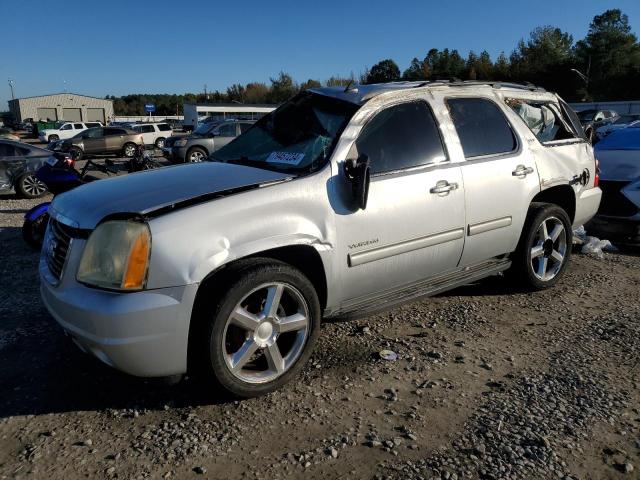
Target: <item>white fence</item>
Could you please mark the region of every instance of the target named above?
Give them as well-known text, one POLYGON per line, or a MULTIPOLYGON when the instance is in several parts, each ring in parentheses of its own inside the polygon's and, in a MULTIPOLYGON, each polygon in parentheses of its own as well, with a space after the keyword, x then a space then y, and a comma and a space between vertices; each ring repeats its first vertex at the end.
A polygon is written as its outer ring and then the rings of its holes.
POLYGON ((162 121, 168 119, 173 119, 183 121, 185 116, 166 116, 162 116, 147 115, 143 116, 114 116, 111 121, 120 122, 157 122, 162 121))
POLYGON ((611 102, 571 103, 570 105, 574 110, 579 111, 590 109, 603 110, 612 110, 620 114, 640 113, 640 101, 613 101, 611 102))

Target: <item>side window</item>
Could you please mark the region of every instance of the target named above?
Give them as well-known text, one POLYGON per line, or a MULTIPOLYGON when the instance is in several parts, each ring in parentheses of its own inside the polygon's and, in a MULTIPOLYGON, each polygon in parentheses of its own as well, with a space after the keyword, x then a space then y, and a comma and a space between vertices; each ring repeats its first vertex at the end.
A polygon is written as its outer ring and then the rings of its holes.
POLYGON ((463 149, 465 158, 502 154, 514 151, 517 147, 517 142, 513 132, 503 113, 497 105, 492 101, 480 98, 458 98, 447 100, 447 105, 463 149))
POLYGON ((142 132, 145 133, 154 133, 155 131, 155 129, 153 125, 146 125, 142 127, 142 132))
POLYGON ((390 107, 376 114, 374 118, 365 126, 356 141, 357 154, 367 154, 371 163, 371 174, 381 173, 413 167, 443 162, 447 159, 438 127, 430 109, 425 102, 418 101, 390 107))
POLYGON ((218 129, 218 135, 224 137, 235 137, 236 135, 236 124, 234 123, 229 123, 227 124, 221 125, 218 129))
POLYGON ((157 127, 159 131, 167 131, 171 130, 171 127, 167 124, 158 124, 157 127))
POLYGON ((16 155, 15 147, 9 144, 0 143, 0 157, 11 157, 16 155))
POLYGON ((79 123, 75 123, 77 124, 74 124, 74 129, 84 129, 83 124, 79 123))
POLYGON ((560 99, 560 104, 562 111, 563 116, 565 120, 571 128, 575 136, 582 139, 586 139, 586 135, 582 126, 580 119, 576 113, 567 103, 560 99))
POLYGON ((66 124, 61 127, 60 126, 60 130, 68 130, 72 129, 72 125, 70 124, 66 124))
POLYGON ((551 102, 538 102, 514 98, 504 100, 522 119, 539 141, 543 143, 567 139, 573 139, 577 137, 574 132, 569 130, 563 121, 558 105, 551 102))
POLYGON ((251 129, 252 124, 248 123, 240 123, 240 133, 242 134, 248 130, 250 127, 251 129))
POLYGON ((103 128, 91 128, 93 129, 89 129, 84 132, 79 134, 80 135, 81 135, 85 138, 99 138, 103 136, 103 128))

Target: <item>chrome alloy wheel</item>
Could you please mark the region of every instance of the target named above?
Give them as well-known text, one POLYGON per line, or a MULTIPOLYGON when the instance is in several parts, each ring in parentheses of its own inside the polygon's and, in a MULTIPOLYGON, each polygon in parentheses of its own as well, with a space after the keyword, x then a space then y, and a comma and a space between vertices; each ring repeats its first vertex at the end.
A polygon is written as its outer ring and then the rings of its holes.
POLYGON ((130 144, 126 146, 124 150, 125 156, 129 157, 133 157, 135 155, 136 151, 136 147, 133 145, 130 144))
POLYGON ((555 217, 550 217, 542 221, 537 230, 533 245, 530 250, 531 266, 534 274, 539 280, 546 281, 552 280, 560 271, 564 263, 567 250, 567 233, 562 221, 555 217))
POLYGON ((29 195, 33 197, 37 197, 43 194, 47 189, 46 185, 39 180, 35 175, 27 175, 22 182, 22 186, 25 192, 29 195))
POLYGON ((197 150, 190 153, 188 159, 190 163, 198 163, 203 161, 205 157, 205 156, 201 151, 197 150))
POLYGON ((222 339, 223 356, 227 367, 234 376, 247 383, 264 383, 272 381, 290 369, 303 351, 310 331, 309 310, 306 300, 298 290, 289 284, 276 282, 261 285, 247 294, 235 307, 226 322, 222 339))

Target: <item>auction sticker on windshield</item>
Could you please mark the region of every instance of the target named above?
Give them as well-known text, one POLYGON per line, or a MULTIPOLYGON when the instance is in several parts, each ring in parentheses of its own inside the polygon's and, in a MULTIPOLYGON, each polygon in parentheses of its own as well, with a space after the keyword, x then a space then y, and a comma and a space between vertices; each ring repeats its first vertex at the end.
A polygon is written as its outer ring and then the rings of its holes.
POLYGON ((298 165, 304 158, 305 154, 301 153, 285 152, 273 152, 267 157, 266 162, 271 163, 275 163, 291 165, 298 165))

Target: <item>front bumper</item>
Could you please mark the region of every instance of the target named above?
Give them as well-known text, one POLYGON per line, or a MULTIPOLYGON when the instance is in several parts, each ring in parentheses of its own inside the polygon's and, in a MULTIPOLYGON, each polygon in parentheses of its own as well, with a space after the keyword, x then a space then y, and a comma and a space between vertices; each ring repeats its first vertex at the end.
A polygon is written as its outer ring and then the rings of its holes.
POLYGON ((59 284, 54 286, 50 281, 51 275, 43 258, 40 262, 41 296, 44 304, 49 312, 82 350, 91 354, 110 366, 132 375, 144 377, 168 376, 185 373, 187 369, 188 333, 192 310, 197 290, 197 284, 129 293, 115 293, 87 287, 75 281, 75 273, 79 259, 79 248, 73 248, 59 284))
POLYGON ((585 225, 585 229, 589 235, 609 240, 613 243, 633 245, 640 245, 640 218, 632 218, 616 217, 601 215, 596 215, 590 222, 585 225))
POLYGON ((163 148, 163 156, 168 159, 172 162, 177 163, 183 163, 185 160, 187 148, 185 147, 179 147, 174 146, 168 147, 163 148))

